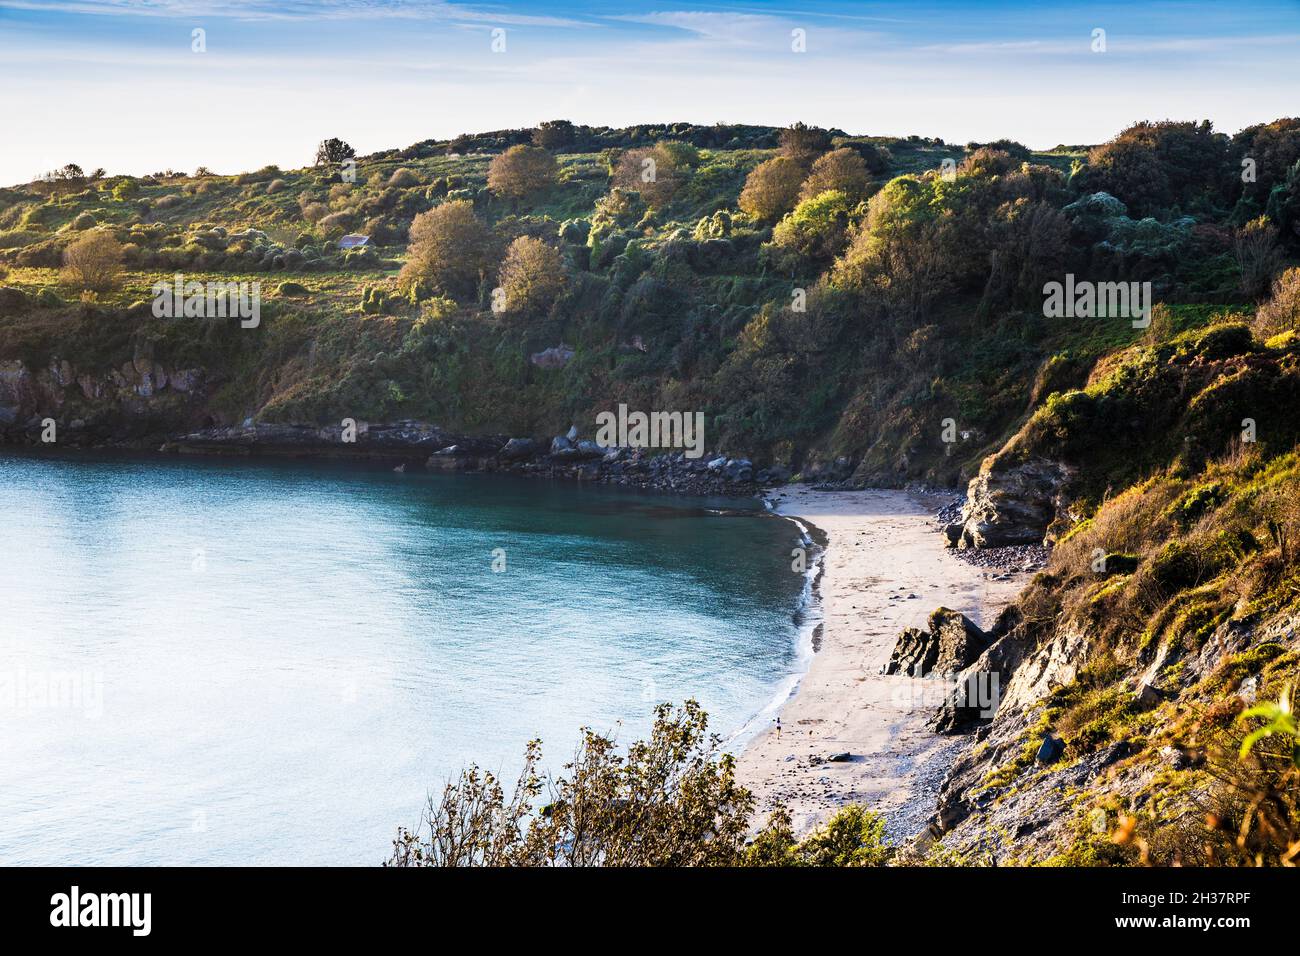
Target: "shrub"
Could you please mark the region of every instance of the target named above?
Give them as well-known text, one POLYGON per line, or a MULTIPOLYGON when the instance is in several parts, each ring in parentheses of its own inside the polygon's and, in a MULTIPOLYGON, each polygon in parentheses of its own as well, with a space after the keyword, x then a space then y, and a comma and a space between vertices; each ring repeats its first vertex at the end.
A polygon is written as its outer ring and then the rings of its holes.
POLYGON ((407 188, 420 185, 420 181, 416 173, 407 168, 403 167, 394 171, 387 181, 388 188, 407 188))
POLYGON ((633 743, 621 756, 613 739, 585 728, 577 753, 561 775, 548 782, 541 777, 541 745, 535 740, 526 748, 523 768, 509 796, 496 777, 473 766, 444 787, 440 800, 430 799, 422 825, 416 832, 399 829, 389 866, 564 866, 677 866, 735 865, 743 861, 753 796, 736 782, 733 755, 719 752, 719 738, 707 734, 707 717, 694 700, 679 708, 658 706, 649 739, 633 743))
POLYGON ((669 144, 661 143, 655 147, 628 150, 620 155, 613 171, 613 181, 616 187, 624 190, 637 192, 649 207, 661 208, 670 202, 681 185, 684 174, 678 164, 678 158, 669 144))
POLYGON ((399 286, 405 290, 414 282, 424 280, 443 293, 454 298, 463 298, 472 295, 487 266, 491 236, 489 228, 475 215, 471 201, 455 200, 446 203, 416 217, 411 226, 408 259, 399 276, 399 286))
POLYGON ((538 312, 550 306, 563 290, 566 279, 563 260, 559 252, 542 240, 522 235, 513 241, 509 247, 501 268, 499 282, 505 296, 505 311, 520 314, 538 312))
POLYGON ((1274 275, 1283 259, 1277 241, 1277 230, 1262 216, 1249 222, 1234 233, 1233 249, 1240 273, 1240 290, 1247 296, 1253 299, 1261 297, 1268 291, 1274 275))
POLYGON ((69 284, 84 290, 97 291, 107 291, 115 286, 121 271, 124 256, 121 245, 111 233, 101 230, 96 230, 85 235, 69 245, 64 252, 63 280, 69 284))
POLYGON ((870 184, 870 178, 865 161, 856 150, 842 147, 831 151, 817 158, 800 189, 800 199, 806 200, 832 189, 844 194, 851 203, 864 199, 870 184))
POLYGON ((797 122, 781 132, 779 138, 781 155, 792 160, 806 168, 817 157, 831 148, 831 136, 826 130, 816 127, 811 127, 801 122, 797 122))
POLYGON ((976 150, 965 158, 958 168, 959 175, 990 177, 1005 175, 1019 168, 1021 163, 1007 152, 987 147, 983 147, 976 150))
POLYGON ((837 190, 828 190, 803 201, 777 225, 773 233, 772 246, 779 254, 780 266, 794 270, 803 265, 819 266, 828 263, 843 250, 847 240, 850 206, 848 196, 837 190))
POLYGON ((1138 122, 1107 143, 1092 150, 1080 186, 1090 192, 1101 190, 1116 196, 1128 205, 1133 215, 1140 218, 1164 212, 1176 204, 1184 207, 1197 201, 1221 199, 1226 187, 1234 182, 1225 136, 1215 133, 1210 121, 1192 122, 1138 122))
POLYGON ((541 147, 521 145, 513 146, 493 159, 488 170, 488 187, 496 195, 513 199, 523 199, 552 187, 556 181, 557 165, 553 155, 541 147))
POLYGON ((793 159, 780 155, 761 164, 751 171, 740 194, 738 204, 741 210, 759 220, 774 221, 793 209, 797 201, 804 176, 804 168, 793 159))
POLYGON ((1263 339, 1288 331, 1300 328, 1300 267, 1295 267, 1285 271, 1273 282, 1272 297, 1258 309, 1252 326, 1257 336, 1263 339))
POLYGON ((86 211, 81 213, 74 218, 70 226, 74 230, 82 231, 93 228, 96 224, 96 219, 90 212, 86 211))
POLYGON ((287 186, 285 179, 273 179, 267 184, 266 191, 267 194, 274 194, 283 191, 287 186))
POLYGON ((820 867, 883 867, 892 858, 894 850, 885 842, 885 823, 883 817, 857 804, 842 809, 798 846, 796 853, 801 865, 820 867))

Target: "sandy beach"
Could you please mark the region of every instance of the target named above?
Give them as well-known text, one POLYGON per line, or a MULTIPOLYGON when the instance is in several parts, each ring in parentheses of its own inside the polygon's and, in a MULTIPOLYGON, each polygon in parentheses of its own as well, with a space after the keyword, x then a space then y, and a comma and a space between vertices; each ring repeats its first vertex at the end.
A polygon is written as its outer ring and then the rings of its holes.
POLYGON ((922 829, 933 811, 935 795, 961 739, 932 734, 924 724, 950 688, 946 682, 880 674, 903 627, 924 627, 928 614, 941 605, 960 611, 981 627, 988 627, 1029 577, 1017 572, 1008 580, 993 580, 994 571, 970 565, 946 549, 931 520, 937 504, 903 491, 879 490, 822 492, 795 486, 774 497, 777 511, 818 527, 828 538, 819 590, 823 620, 808 670, 780 712, 781 734, 771 725, 748 743, 738 762, 739 779, 756 794, 760 818, 778 802, 789 807, 797 832, 807 832, 846 803, 861 803, 887 815, 891 837, 901 841, 922 829), (827 755, 846 752, 853 756, 848 762, 825 762, 827 755))

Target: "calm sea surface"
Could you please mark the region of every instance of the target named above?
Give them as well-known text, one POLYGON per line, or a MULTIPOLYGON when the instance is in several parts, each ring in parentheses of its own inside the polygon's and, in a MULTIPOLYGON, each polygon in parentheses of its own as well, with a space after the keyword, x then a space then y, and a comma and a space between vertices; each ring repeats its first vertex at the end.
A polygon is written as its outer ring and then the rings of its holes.
POLYGON ((386 855, 396 826, 416 824, 425 796, 470 761, 510 775, 528 738, 542 737, 549 766, 559 769, 585 724, 629 739, 647 730, 654 702, 697 697, 723 736, 737 739, 767 720, 765 709, 789 688, 803 652, 794 614, 806 582, 789 569, 797 529, 780 519, 710 513, 751 503, 665 497, 492 476, 401 475, 371 468, 198 460, 11 456, 0 456, 0 864, 375 864, 386 855))

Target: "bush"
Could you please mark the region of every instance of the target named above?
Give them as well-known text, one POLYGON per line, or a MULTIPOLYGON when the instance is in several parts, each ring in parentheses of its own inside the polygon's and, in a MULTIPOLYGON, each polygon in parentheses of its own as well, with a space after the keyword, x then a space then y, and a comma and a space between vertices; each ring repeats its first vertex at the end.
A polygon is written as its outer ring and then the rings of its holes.
POLYGON ((1300 329, 1300 267, 1295 267, 1285 271, 1273 282, 1272 297, 1258 308, 1252 327, 1259 338, 1265 339, 1290 330, 1300 329))
POLYGON ((800 199, 807 200, 832 189, 844 194, 849 201, 855 203, 865 197, 870 184, 870 178, 865 161, 857 151, 849 148, 839 148, 820 156, 812 165, 810 173, 800 188, 800 199))
POLYGON ((274 194, 283 191, 287 186, 285 179, 274 179, 267 184, 266 191, 267 194, 274 194))
POLYGON ((65 282, 83 290, 98 291, 108 291, 115 287, 121 272, 124 257, 122 246, 111 233, 100 229, 85 235, 68 246, 64 252, 62 277, 65 282))
POLYGON ((707 716, 693 700, 680 709, 658 706, 649 739, 633 743, 621 756, 613 739, 585 728, 577 754, 560 776, 548 782, 542 779, 540 742, 532 741, 526 749, 523 768, 509 796, 495 776, 474 766, 446 785, 439 800, 430 799, 422 826, 415 832, 399 829, 389 866, 486 866, 529 867, 737 865, 743 861, 753 796, 736 782, 733 755, 719 752, 720 739, 707 733, 707 716))
POLYGON ((522 235, 513 241, 509 247, 501 268, 499 282, 505 296, 505 311, 520 314, 539 312, 550 306, 563 290, 566 279, 563 260, 559 252, 541 240, 522 235))
POLYGON ((850 206, 849 197, 837 190, 827 190, 802 202, 775 227, 771 246, 778 254, 778 266, 792 271, 802 266, 818 267, 828 263, 842 252, 847 241, 850 206))
POLYGON ((388 188, 408 188, 420 185, 420 181, 417 175, 411 170, 407 168, 399 168, 393 172, 387 182, 388 188))
POLYGON ((684 173, 678 165, 678 157, 668 143, 662 143, 652 148, 643 148, 628 150, 619 156, 613 172, 613 180, 615 187, 626 191, 638 193, 650 208, 662 208, 670 202, 682 184, 684 173))
POLYGON ((826 130, 816 127, 811 127, 801 122, 797 122, 782 131, 779 138, 781 155, 792 160, 805 168, 814 161, 817 157, 831 148, 831 136, 826 130))
POLYGON ((780 156, 760 164, 749 174, 739 198, 738 204, 741 210, 759 220, 774 221, 793 209, 798 199, 800 188, 804 179, 804 167, 791 158, 780 156))
POLYGON ((74 230, 82 231, 93 228, 97 224, 95 218, 90 212, 86 211, 81 213, 74 218, 70 226, 74 230))
POLYGON ((557 175, 557 164, 552 154, 541 147, 521 145, 513 146, 493 159, 488 170, 488 188, 496 195, 513 199, 523 199, 550 188, 555 184, 557 175))
POLYGON ((453 298, 463 299, 473 294, 487 266, 491 239, 490 229, 475 215, 472 202, 455 199, 416 217, 411 226, 408 259, 399 276, 399 287, 406 291, 413 282, 426 281, 436 289, 453 298))

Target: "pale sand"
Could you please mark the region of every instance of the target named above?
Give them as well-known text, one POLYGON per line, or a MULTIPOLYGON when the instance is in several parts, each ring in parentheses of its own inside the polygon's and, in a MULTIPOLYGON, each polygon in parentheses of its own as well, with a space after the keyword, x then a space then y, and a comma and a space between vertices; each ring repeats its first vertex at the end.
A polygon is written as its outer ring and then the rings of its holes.
POLYGON ((777 802, 788 806, 798 833, 805 833, 847 803, 861 803, 887 815, 891 836, 901 840, 919 831, 933 814, 935 795, 959 742, 930 732, 924 726, 951 685, 939 681, 880 675, 901 628, 924 627, 928 615, 940 605, 956 609, 986 629, 1029 577, 1019 572, 1006 581, 992 581, 993 571, 972 566, 945 549, 931 517, 939 505, 898 490, 826 492, 794 486, 775 495, 778 513, 797 517, 820 528, 828 538, 819 590, 824 618, 817 649, 793 696, 782 706, 780 738, 771 725, 748 743, 737 761, 740 780, 756 794, 760 822, 777 802), (809 759, 847 751, 853 755, 851 762, 812 764, 809 759))

